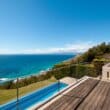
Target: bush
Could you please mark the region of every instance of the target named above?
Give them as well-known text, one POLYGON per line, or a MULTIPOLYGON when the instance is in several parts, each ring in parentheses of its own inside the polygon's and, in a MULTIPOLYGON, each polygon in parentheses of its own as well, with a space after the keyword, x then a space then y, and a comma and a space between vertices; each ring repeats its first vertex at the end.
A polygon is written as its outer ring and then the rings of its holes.
POLYGON ((102 66, 104 65, 104 61, 103 60, 95 59, 93 62, 95 70, 97 75, 101 75, 102 73, 102 66))
POLYGON ((10 89, 10 88, 13 83, 14 82, 11 81, 4 83, 0 85, 0 89, 10 89))
POLYGON ((80 78, 86 75, 90 76, 95 77, 97 76, 96 72, 93 66, 84 65, 78 64, 74 64, 76 65, 70 65, 62 68, 56 69, 52 71, 51 70, 51 74, 55 76, 56 79, 60 79, 64 77, 68 76, 76 78, 80 78))
POLYGON ((106 43, 104 42, 99 45, 95 46, 91 48, 86 52, 81 55, 80 57, 76 58, 76 61, 83 62, 90 62, 90 63, 96 58, 102 58, 103 55, 109 53, 110 53, 110 43, 106 43))
POLYGON ((63 67, 68 66, 67 64, 62 62, 63 63, 61 63, 54 65, 53 69, 55 69, 63 67))

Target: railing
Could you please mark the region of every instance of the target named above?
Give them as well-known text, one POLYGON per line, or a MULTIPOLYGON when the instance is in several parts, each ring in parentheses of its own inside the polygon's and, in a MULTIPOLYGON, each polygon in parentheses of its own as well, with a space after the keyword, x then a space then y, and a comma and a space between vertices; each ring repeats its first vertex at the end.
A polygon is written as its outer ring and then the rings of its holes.
MULTIPOLYGON (((22 89, 19 89, 19 78, 17 78, 16 81, 17 84, 16 89, 16 110, 21 110, 20 107, 19 102, 19 98, 21 98, 21 96, 19 96, 19 94, 21 91, 20 90, 22 89)), ((57 80, 58 84, 58 89, 57 87, 59 94, 57 94, 58 96, 61 92, 60 89, 60 80, 57 80)), ((62 67, 60 68, 52 70, 55 71, 62 68, 66 68, 64 67, 62 67)), ((78 68, 76 68, 76 72, 78 75, 78 68)), ((79 64, 78 62, 76 65, 79 64)), ((79 79, 77 82, 78 84, 79 79)), ((80 64, 82 64, 81 62, 80 64)), ((72 84, 71 86, 73 86, 72 84)), ((86 64, 87 64, 87 63, 86 62, 86 64)), ((73 72, 73 74, 74 74, 74 73, 73 72)))

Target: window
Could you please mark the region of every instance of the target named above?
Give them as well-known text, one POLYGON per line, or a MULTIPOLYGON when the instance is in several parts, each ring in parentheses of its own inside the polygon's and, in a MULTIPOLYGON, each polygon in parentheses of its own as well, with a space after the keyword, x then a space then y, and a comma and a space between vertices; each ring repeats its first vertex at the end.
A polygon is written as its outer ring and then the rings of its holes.
POLYGON ((109 72, 107 72, 107 78, 109 78, 109 72))

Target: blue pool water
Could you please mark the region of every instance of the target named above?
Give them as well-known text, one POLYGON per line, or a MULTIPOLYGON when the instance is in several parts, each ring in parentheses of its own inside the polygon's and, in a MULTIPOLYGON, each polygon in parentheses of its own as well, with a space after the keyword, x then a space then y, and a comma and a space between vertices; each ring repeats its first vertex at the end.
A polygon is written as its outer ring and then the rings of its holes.
POLYGON ((52 68, 54 64, 56 64, 63 61, 71 58, 75 56, 76 55, 0 55, 0 79, 5 78, 13 79, 14 78, 27 76, 35 74, 39 74, 39 72, 43 70, 44 71, 48 69, 48 68, 52 68))
MULTIPOLYGON (((51 98, 59 92, 59 90, 63 90, 66 86, 67 88, 67 84, 63 83, 59 82, 61 83, 56 82, 58 83, 55 83, 43 88, 32 93, 27 95, 28 96, 25 96, 19 99, 19 109, 21 110, 25 110, 29 108, 30 107, 31 107, 36 104, 40 104, 46 101, 51 98)), ((13 102, 10 102, 6 104, 1 106, 0 109, 1 110, 16 110, 16 101, 11 101, 13 102)))

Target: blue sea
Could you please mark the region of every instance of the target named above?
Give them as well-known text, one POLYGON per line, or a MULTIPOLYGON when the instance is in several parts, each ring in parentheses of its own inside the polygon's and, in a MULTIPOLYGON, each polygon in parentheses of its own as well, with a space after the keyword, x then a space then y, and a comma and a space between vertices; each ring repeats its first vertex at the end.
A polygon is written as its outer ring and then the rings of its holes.
POLYGON ((61 62, 65 60, 67 60, 74 57, 76 55, 0 55, 0 78, 6 78, 13 79, 19 77, 23 77, 31 75, 39 74, 41 71, 45 71, 52 68, 53 66, 54 65, 61 62))

